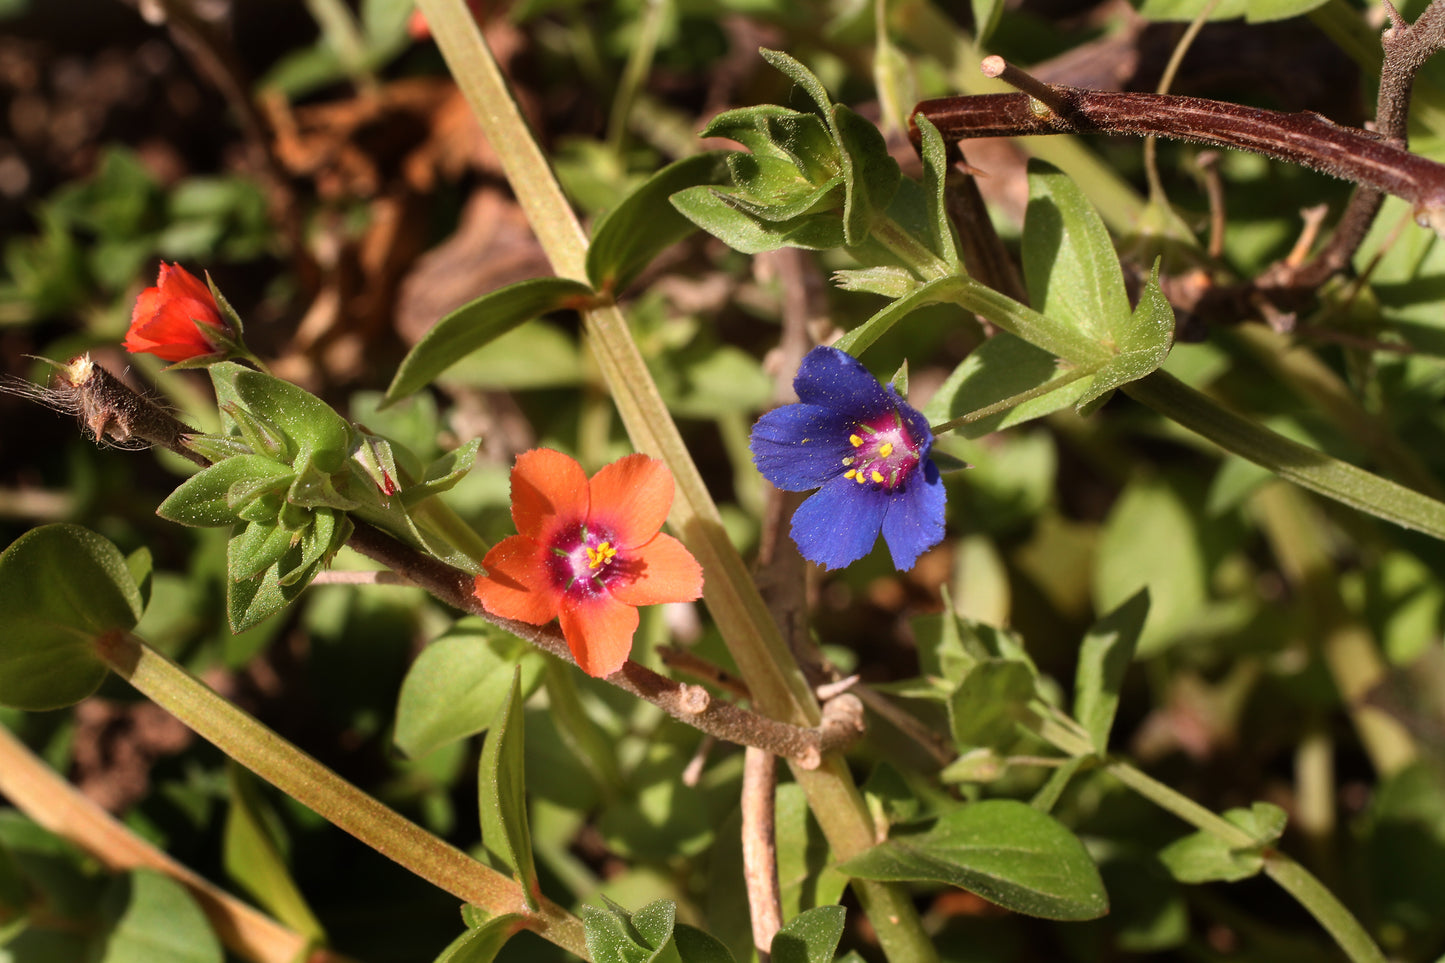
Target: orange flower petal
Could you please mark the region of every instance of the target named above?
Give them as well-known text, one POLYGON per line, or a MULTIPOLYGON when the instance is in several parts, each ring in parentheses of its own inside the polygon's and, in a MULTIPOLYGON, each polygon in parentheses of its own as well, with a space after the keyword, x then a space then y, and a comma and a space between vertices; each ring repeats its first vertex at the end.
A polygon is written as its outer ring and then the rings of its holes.
POLYGON ((519 455, 511 473, 512 517, 519 533, 541 543, 546 543, 551 532, 560 524, 582 521, 588 516, 588 486, 586 474, 574 458, 550 449, 534 449, 519 455))
POLYGON ((643 544, 660 530, 670 510, 674 493, 674 484, 671 473, 663 462, 641 454, 631 454, 602 468, 590 481, 591 499, 589 518, 611 529, 620 547, 627 548, 643 544))
POLYGON ((192 274, 179 264, 167 265, 162 261, 159 272, 158 286, 164 296, 174 299, 188 299, 196 301, 208 307, 208 315, 219 319, 219 312, 212 294, 206 283, 192 274))
POLYGON ((639 621, 637 608, 621 603, 604 592, 581 601, 564 598, 560 614, 561 627, 570 650, 579 667, 593 677, 605 677, 620 669, 628 656, 639 621))
POLYGON ((619 576, 608 584, 614 598, 629 605, 638 606, 672 602, 691 601, 701 596, 703 577, 700 565, 679 540, 660 532, 652 541, 643 546, 629 550, 619 572, 619 576))
POLYGON ((169 265, 161 262, 157 287, 147 289, 138 296, 124 344, 131 353, 151 353, 167 361, 181 361, 218 352, 221 346, 207 338, 205 331, 197 323, 229 334, 229 326, 221 317, 214 298, 205 284, 179 265, 169 265))
POLYGON ((488 552, 482 562, 487 574, 476 577, 474 593, 488 611, 498 616, 539 625, 547 623, 557 616, 560 593, 552 586, 546 567, 546 549, 526 537, 513 535, 501 541, 488 552))

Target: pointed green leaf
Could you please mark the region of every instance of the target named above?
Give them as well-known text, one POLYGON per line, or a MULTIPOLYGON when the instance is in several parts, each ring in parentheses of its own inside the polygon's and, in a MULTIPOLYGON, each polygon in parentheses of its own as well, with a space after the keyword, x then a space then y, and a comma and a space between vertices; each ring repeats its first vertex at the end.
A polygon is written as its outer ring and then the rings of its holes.
POLYGON ((956 264, 960 261, 953 234, 952 222, 947 212, 946 187, 948 168, 946 152, 943 140, 935 125, 920 113, 914 118, 920 135, 924 177, 923 185, 927 196, 929 216, 929 248, 947 264, 956 264))
POLYGON ((325 940, 325 932, 297 887, 267 824, 276 818, 258 791, 256 779, 250 773, 233 765, 227 769, 230 803, 225 822, 223 838, 223 862, 228 875, 275 918, 310 939, 325 940))
POLYGON ((981 661, 968 670, 949 702, 949 712, 954 742, 960 750, 977 746, 1005 748, 1016 740, 1018 724, 1027 718, 1029 701, 1035 696, 1034 675, 1027 664, 1015 660, 991 658, 981 661))
POLYGON ((166 498, 156 510, 161 517, 180 524, 198 527, 215 527, 234 524, 239 518, 238 510, 262 491, 288 486, 293 474, 292 469, 269 458, 257 455, 239 455, 210 466, 191 476, 166 498))
POLYGON ((832 101, 823 85, 813 73, 799 61, 784 52, 761 47, 759 54, 769 64, 792 79, 814 102, 820 115, 825 117, 829 115, 832 105, 832 101))
POLYGON ((507 670, 515 664, 522 669, 522 692, 524 700, 540 685, 544 661, 531 647, 481 619, 464 618, 423 650, 406 674, 399 696, 393 738, 397 747, 409 757, 417 759, 446 744, 484 730, 510 697, 510 677, 507 670))
POLYGON ((988 800, 964 805, 943 817, 928 832, 891 839, 838 866, 840 871, 857 878, 891 881, 932 881, 957 886, 1019 913, 1057 920, 1092 920, 1107 912, 1108 900, 1096 867, 1080 841, 1052 817, 1016 800, 988 800))
POLYGON ((115 880, 107 893, 102 906, 103 913, 112 924, 97 963, 223 963, 224 954, 221 944, 198 905, 180 883, 157 871, 139 869, 115 880))
POLYGON ((1159 263, 1157 258, 1149 281, 1141 292, 1138 304, 1128 317, 1118 319, 1111 324, 1114 356, 1089 382, 1088 389, 1076 403, 1081 411, 1110 391, 1146 376, 1161 366, 1172 348, 1175 323, 1172 308, 1159 285, 1159 263))
POLYGON ((524 928, 522 924, 524 917, 520 914, 503 914, 488 919, 475 928, 470 928, 450 944, 436 959, 433 963, 491 963, 509 939, 524 928))
POLYGON ((503 334, 536 317, 587 301, 594 296, 591 288, 577 281, 555 277, 532 279, 508 285, 462 306, 438 321, 412 349, 403 361, 386 392, 385 403, 390 404, 413 393, 431 382, 451 365, 503 334))
POLYGON ((1081 646, 1075 685, 1075 717, 1086 729, 1096 750, 1101 753, 1107 752, 1108 735, 1113 723, 1125 674, 1132 660, 1149 608, 1149 594, 1146 586, 1095 623, 1088 631, 1081 646))
POLYGON ((774 936, 770 948, 772 963, 831 963, 844 928, 846 912, 841 905, 826 905, 807 910, 788 921, 774 936))
POLYGON ((735 963, 734 958, 724 944, 707 932, 683 923, 677 923, 673 932, 673 940, 681 963, 735 963))
POLYGON ((273 566, 261 575, 248 580, 228 583, 227 592, 227 610, 228 622, 233 633, 239 633, 254 626, 280 611, 296 599, 305 587, 305 580, 284 586, 280 584, 277 567, 273 566))
POLYGON ((753 154, 781 158, 789 155, 775 143, 776 133, 770 129, 775 119, 792 116, 800 116, 799 112, 775 104, 761 104, 753 106, 725 111, 712 119, 698 135, 704 138, 726 138, 739 142, 753 154))
POLYGON ((422 478, 417 484, 409 486, 400 494, 405 505, 413 505, 423 499, 449 490, 461 481, 471 471, 481 444, 479 437, 443 455, 427 466, 422 478))
POLYGON ((482 839, 489 853, 500 863, 510 869, 521 884, 530 909, 536 909, 536 897, 540 895, 532 850, 526 804, 523 705, 521 690, 521 667, 514 668, 509 695, 490 724, 479 763, 479 790, 482 839))
POLYGON ((332 473, 341 470, 350 454, 350 425, 326 403, 298 386, 267 374, 228 362, 211 366, 210 372, 220 398, 223 383, 233 393, 242 408, 281 430, 297 449, 295 464, 299 467, 310 459, 321 472, 332 473))
POLYGON ((611 292, 623 291, 660 252, 686 237, 696 229, 694 224, 679 214, 665 201, 672 193, 694 186, 725 182, 727 151, 714 151, 688 157, 673 163, 656 172, 596 224, 586 256, 587 276, 597 290, 611 292))
POLYGON ((843 105, 833 107, 834 128, 844 166, 845 184, 848 188, 845 203, 844 219, 846 243, 850 246, 860 245, 866 239, 874 220, 885 211, 897 190, 901 174, 899 166, 889 153, 883 135, 874 124, 843 105))
POLYGON ((1197 883, 1218 881, 1231 882, 1248 878, 1257 874, 1264 868, 1263 850, 1277 840, 1283 831, 1287 818, 1283 810, 1272 804, 1257 801, 1250 809, 1237 808, 1226 811, 1223 817, 1252 836, 1256 842, 1248 847, 1236 847, 1206 831, 1199 831, 1176 840, 1159 853, 1160 860, 1178 882, 1197 883))
POLYGON ((976 438, 1041 417, 1076 404, 1090 387, 1092 376, 1062 367, 1053 355, 1007 332, 999 332, 974 350, 949 376, 930 401, 925 414, 936 424, 971 415, 971 420, 954 428, 963 437, 976 438))
POLYGON ((11 543, 0 557, 0 704, 36 712, 70 705, 94 693, 109 670, 96 651, 96 639, 107 632, 132 630, 144 611, 139 591, 120 551, 104 537, 74 524, 53 524, 30 530, 11 543))
MULTIPOLYGON (((1100 351, 1112 354, 1113 324, 1126 320, 1131 312, 1119 260, 1102 220, 1073 180, 1060 171, 1037 163, 1029 164, 1030 196, 1025 221, 1021 250, 1026 284, 1033 307, 1045 316, 1063 323, 1092 340, 1100 351)), ((1087 359, 1070 358, 1076 363, 1087 359)))
POLYGON ((227 546, 227 575, 231 582, 245 581, 256 577, 279 562, 291 547, 292 533, 269 523, 253 522, 231 538, 227 546))
MULTIPOLYGON (((633 924, 632 916, 604 897, 607 906, 604 910, 585 903, 579 911, 583 922, 586 944, 594 963, 651 963, 658 959, 658 950, 663 948, 652 946, 633 924)), ((670 943, 664 943, 666 949, 673 949, 670 943)))
POLYGON ((709 187, 696 187, 675 193, 669 199, 675 208, 696 225, 744 254, 758 254, 786 247, 820 250, 843 246, 842 220, 834 213, 807 215, 777 224, 762 222, 737 208, 728 194, 709 187))

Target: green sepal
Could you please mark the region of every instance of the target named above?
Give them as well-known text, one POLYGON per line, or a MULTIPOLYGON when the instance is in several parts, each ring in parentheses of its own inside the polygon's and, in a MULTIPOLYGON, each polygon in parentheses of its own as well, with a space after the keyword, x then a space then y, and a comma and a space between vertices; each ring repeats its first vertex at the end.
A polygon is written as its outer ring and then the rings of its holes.
POLYGON ((184 445, 213 464, 235 456, 255 454, 256 450, 242 439, 236 437, 204 434, 185 435, 184 445))
POLYGON ((226 426, 237 433, 247 449, 254 453, 261 454, 289 464, 296 458, 297 446, 275 425, 247 410, 238 398, 218 405, 226 426))
POLYGON ((842 905, 826 905, 812 908, 797 915, 780 928, 771 941, 771 960, 775 963, 831 963, 844 930, 846 911, 842 905))
POLYGON ((727 138, 740 143, 755 155, 764 155, 781 159, 789 155, 774 142, 774 136, 768 128, 775 119, 799 115, 797 111, 775 104, 763 104, 729 110, 715 116, 698 135, 705 138, 727 138))
POLYGON ((156 510, 159 516, 173 522, 195 527, 214 527, 233 524, 239 520, 238 508, 246 502, 232 501, 232 491, 255 494, 268 480, 274 482, 289 481, 291 470, 267 457, 256 455, 243 455, 230 458, 203 469, 183 482, 156 510))
POLYGON ((742 253, 758 254, 786 247, 794 247, 813 250, 827 250, 843 246, 844 237, 841 218, 834 212, 808 215, 778 224, 765 223, 737 208, 734 196, 714 188, 702 186, 677 192, 668 198, 674 207, 697 226, 742 253))
POLYGON ((920 135, 924 177, 923 184, 927 198, 929 216, 927 235, 930 249, 946 263, 956 265, 961 263, 957 249, 952 221, 947 213, 946 184, 948 169, 946 150, 942 137, 935 125, 920 113, 914 119, 920 135))
POLYGON ((285 502, 284 490, 278 489, 265 491, 237 509, 238 519, 243 522, 258 522, 274 525, 285 502))
POLYGON ((428 465, 420 482, 407 486, 400 494, 404 505, 413 505, 425 498, 447 491, 460 482, 471 471, 481 445, 481 439, 474 439, 464 445, 444 454, 428 465))
POLYGON ((888 265, 879 265, 860 269, 846 269, 834 271, 832 277, 833 284, 843 291, 878 294, 891 300, 905 297, 919 287, 919 282, 912 272, 903 267, 888 265))
POLYGON ((845 171, 838 155, 838 147, 829 128, 817 115, 788 112, 767 117, 764 129, 774 146, 790 160, 796 175, 814 184, 841 183, 845 171))
POLYGON ((0 553, 0 639, 0 704, 33 712, 69 706, 91 695, 100 685, 109 670, 95 650, 96 638, 108 632, 132 630, 143 612, 142 597, 124 557, 113 543, 101 536, 77 525, 53 524, 29 530, 0 553))
POLYGON ((229 540, 227 547, 227 574, 230 582, 244 581, 260 575, 269 568, 279 563, 282 557, 292 546, 294 534, 275 525, 274 521, 270 524, 263 522, 252 522, 229 540))
POLYGON ((299 583, 303 585, 309 583, 319 569, 329 563, 354 530, 354 524, 346 514, 324 510, 316 513, 314 522, 310 529, 303 533, 299 542, 300 556, 294 563, 288 566, 284 556, 278 572, 280 585, 284 587, 299 583))
POLYGON ((353 510, 363 505, 362 501, 347 494, 336 486, 339 479, 344 487, 352 475, 349 470, 337 472, 323 471, 312 459, 298 460, 298 470, 286 494, 286 500, 293 505, 311 509, 329 508, 341 511, 353 510))
POLYGON ((208 272, 204 272, 206 283, 215 301, 220 314, 231 325, 234 340, 239 343, 244 332, 244 324, 239 314, 224 296, 208 272))
POLYGON ((291 532, 302 532, 312 524, 315 511, 296 505, 288 500, 283 502, 276 516, 276 522, 282 527, 291 532))
POLYGON ((297 386, 269 375, 254 371, 232 362, 212 366, 210 371, 220 399, 223 385, 237 401, 242 410, 275 427, 296 447, 295 462, 313 461, 322 472, 339 472, 350 454, 350 425, 326 403, 297 386))

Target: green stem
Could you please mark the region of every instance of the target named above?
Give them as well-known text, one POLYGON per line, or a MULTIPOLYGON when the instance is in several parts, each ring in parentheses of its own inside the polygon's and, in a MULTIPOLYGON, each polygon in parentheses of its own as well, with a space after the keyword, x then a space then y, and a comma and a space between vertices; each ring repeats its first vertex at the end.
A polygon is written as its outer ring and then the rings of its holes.
MULTIPOLYGON (((1265 872, 1301 904, 1320 923, 1354 963, 1383 963, 1385 958, 1361 925, 1324 885, 1299 864, 1275 850, 1266 849, 1264 853, 1265 872)), ((1112 757, 1102 759, 1103 768, 1125 785, 1161 808, 1200 830, 1210 833, 1233 848, 1258 848, 1259 842, 1243 829, 1126 762, 1112 757)), ((1073 721, 1050 711, 1035 717, 1034 729, 1045 740, 1072 757, 1085 758, 1096 753, 1088 737, 1075 729, 1073 721)))
MULTIPOLYGON (((726 534, 720 515, 648 371, 620 309, 607 304, 583 313, 590 344, 635 449, 662 459, 672 471, 677 491, 669 521, 701 564, 705 575, 704 599, 761 713, 797 725, 816 726, 821 714, 799 666, 787 648, 742 559, 726 534)), ((524 121, 476 25, 462 0, 419 0, 448 65, 500 159, 511 186, 559 277, 585 279, 586 241, 582 229, 524 121)), ((793 769, 828 842, 841 859, 876 844, 875 829, 849 772, 837 759, 829 759, 817 770, 793 769)), ((878 911, 869 918, 890 960, 927 963, 938 958, 907 892, 899 885, 854 881, 862 903, 878 911)))
POLYGON ((1264 872, 1292 896, 1320 923, 1354 963, 1385 963, 1386 958, 1364 928, 1338 899, 1315 877, 1295 861, 1276 851, 1270 850, 1265 853, 1264 872))
POLYGON ((537 913, 530 912, 519 884, 471 858, 372 798, 211 690, 206 685, 129 633, 111 633, 98 639, 98 653, 117 674, 236 761, 369 846, 466 903, 477 905, 494 915, 522 913, 525 927, 568 951, 586 958, 587 951, 581 922, 556 904, 543 900, 537 913))
POLYGON ((641 17, 637 24, 637 31, 614 98, 608 126, 607 145, 620 158, 623 143, 636 100, 654 60, 662 24, 670 10, 670 0, 647 0, 641 17))
POLYGON ((1445 540, 1445 504, 1286 438, 1227 409, 1161 370, 1123 387, 1124 393, 1233 453, 1273 471, 1282 478, 1348 506, 1409 529, 1445 540))

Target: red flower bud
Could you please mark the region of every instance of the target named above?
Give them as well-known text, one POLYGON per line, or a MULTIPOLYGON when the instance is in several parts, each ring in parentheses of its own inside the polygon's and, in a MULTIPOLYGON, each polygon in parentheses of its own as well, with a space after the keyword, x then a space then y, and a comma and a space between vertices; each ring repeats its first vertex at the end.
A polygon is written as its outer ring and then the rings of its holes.
POLYGON ((157 285, 142 292, 137 299, 124 346, 131 353, 151 353, 168 362, 181 362, 208 355, 224 354, 234 340, 235 333, 223 318, 207 285, 177 264, 169 265, 161 262, 157 285))

